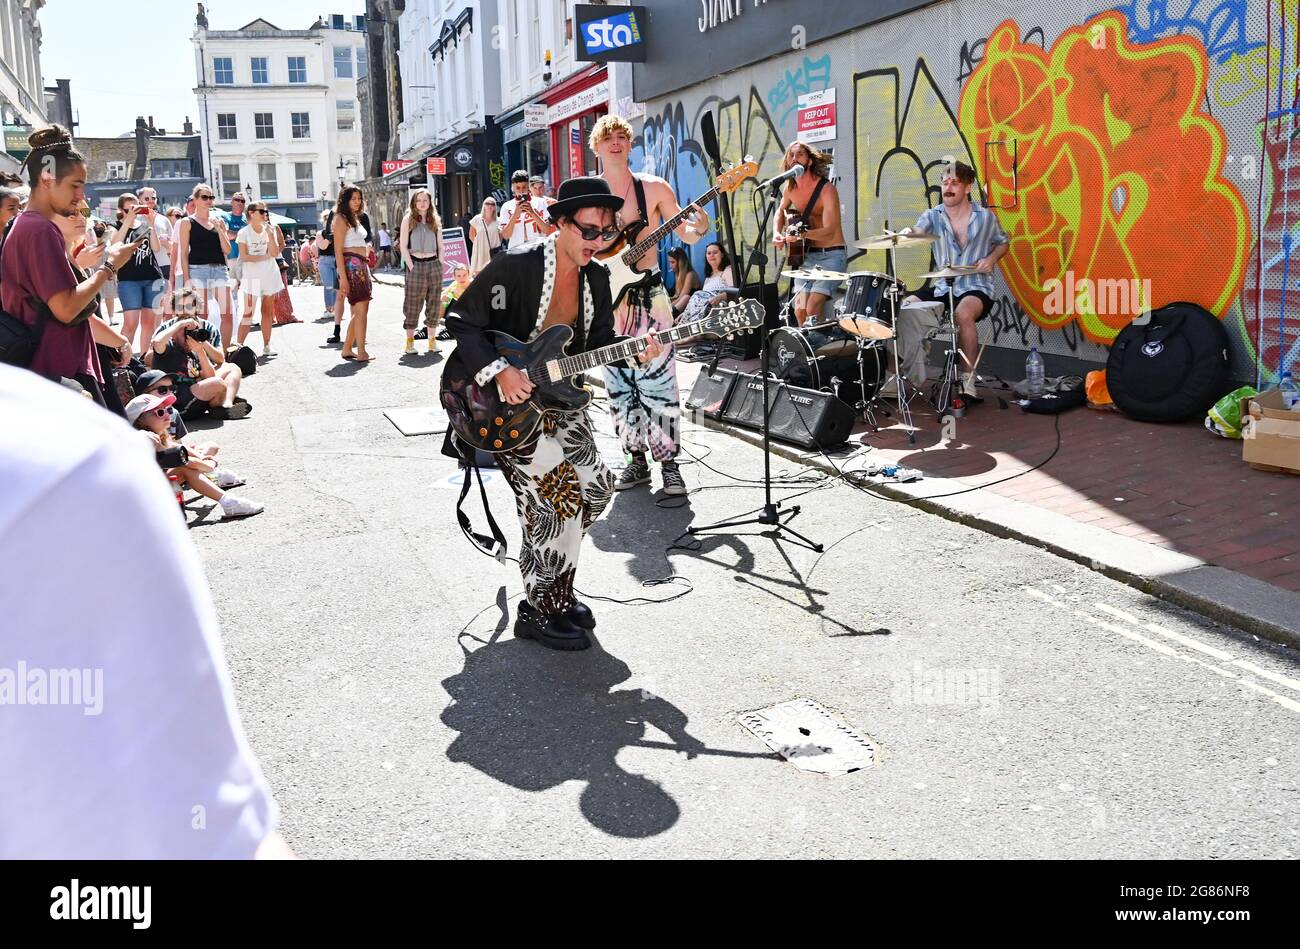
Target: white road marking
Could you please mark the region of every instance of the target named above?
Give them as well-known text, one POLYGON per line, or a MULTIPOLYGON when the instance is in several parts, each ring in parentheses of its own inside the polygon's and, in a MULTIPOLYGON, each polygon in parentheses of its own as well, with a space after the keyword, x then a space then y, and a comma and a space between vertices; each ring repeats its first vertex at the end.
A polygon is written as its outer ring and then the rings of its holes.
POLYGON ((1152 623, 1144 623, 1132 615, 1103 603, 1095 603, 1097 609, 1144 629, 1156 633, 1190 648, 1206 654, 1220 661, 1227 662, 1232 661, 1232 655, 1219 649, 1204 644, 1194 639, 1152 623))
POLYGON ((1300 681, 1285 676, 1262 668, 1246 660, 1233 660, 1232 665, 1242 668, 1256 675, 1300 692, 1300 681))
POLYGON ((1131 639, 1167 656, 1179 657, 1178 653, 1169 646, 1122 627, 1098 619, 1091 614, 1078 610, 1073 610, 1074 615, 1088 622, 1124 637, 1131 639))

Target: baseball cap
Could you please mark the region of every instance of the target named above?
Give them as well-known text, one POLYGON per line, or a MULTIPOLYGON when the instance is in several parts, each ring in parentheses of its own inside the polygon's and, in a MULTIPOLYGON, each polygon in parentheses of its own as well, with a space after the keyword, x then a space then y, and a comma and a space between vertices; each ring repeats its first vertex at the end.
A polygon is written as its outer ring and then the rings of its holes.
POLYGON ((138 391, 144 392, 154 387, 164 380, 168 380, 175 381, 175 377, 160 370, 148 370, 136 376, 135 387, 138 391))
POLYGON ((169 407, 176 402, 174 395, 161 396, 148 394, 135 397, 126 405, 125 410, 128 421, 134 425, 142 415, 159 407, 169 407))

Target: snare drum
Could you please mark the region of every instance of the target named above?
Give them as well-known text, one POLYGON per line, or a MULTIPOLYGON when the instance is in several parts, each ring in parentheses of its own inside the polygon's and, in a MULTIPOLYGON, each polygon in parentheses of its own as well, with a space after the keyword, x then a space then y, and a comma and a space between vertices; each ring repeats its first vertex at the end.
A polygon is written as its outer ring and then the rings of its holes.
POLYGON ((887 275, 873 272, 859 272, 851 276, 843 304, 843 318, 839 321, 842 328, 850 334, 866 338, 883 340, 894 338, 894 302, 902 296, 905 288, 899 281, 887 275))

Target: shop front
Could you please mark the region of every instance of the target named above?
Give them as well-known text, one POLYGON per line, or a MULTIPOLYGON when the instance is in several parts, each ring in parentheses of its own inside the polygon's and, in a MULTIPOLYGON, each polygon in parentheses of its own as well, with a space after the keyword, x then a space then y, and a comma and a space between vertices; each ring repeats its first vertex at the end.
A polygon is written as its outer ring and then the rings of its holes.
POLYGON ((499 170, 502 156, 502 137, 500 128, 489 118, 487 128, 470 132, 434 150, 425 161, 428 185, 433 194, 440 214, 446 226, 467 226, 470 219, 479 212, 482 202, 495 188, 495 169, 499 170))
POLYGON ((587 147, 591 130, 600 116, 608 112, 612 85, 604 64, 586 68, 515 111, 506 114, 502 124, 506 163, 503 187, 508 192, 509 175, 520 169, 543 178, 550 193, 563 181, 572 177, 593 174, 599 171, 596 155, 587 147))

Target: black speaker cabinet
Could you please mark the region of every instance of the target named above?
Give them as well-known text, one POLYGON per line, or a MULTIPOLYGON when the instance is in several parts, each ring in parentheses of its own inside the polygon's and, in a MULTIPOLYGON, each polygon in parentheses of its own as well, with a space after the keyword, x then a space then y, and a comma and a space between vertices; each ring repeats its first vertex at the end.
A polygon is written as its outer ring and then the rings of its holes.
POLYGON ((710 373, 706 369, 699 374, 686 403, 686 409, 702 412, 708 418, 716 420, 722 417, 723 411, 731 397, 737 376, 737 371, 729 369, 716 369, 710 373))
MULTIPOLYGON (((768 394, 770 437, 808 449, 824 448, 845 442, 852 431, 854 416, 852 408, 830 393, 792 386, 774 379, 768 379, 768 394)), ((762 430, 762 377, 757 374, 742 374, 737 376, 731 396, 723 413, 723 421, 756 430, 762 430)))
MULTIPOLYGON (((769 333, 783 325, 780 319, 780 305, 776 283, 770 284, 750 284, 742 288, 741 298, 756 300, 765 308, 765 322, 764 331, 769 333)), ((756 329, 747 333, 737 341, 742 345, 744 359, 758 359, 761 352, 762 337, 756 329)))

